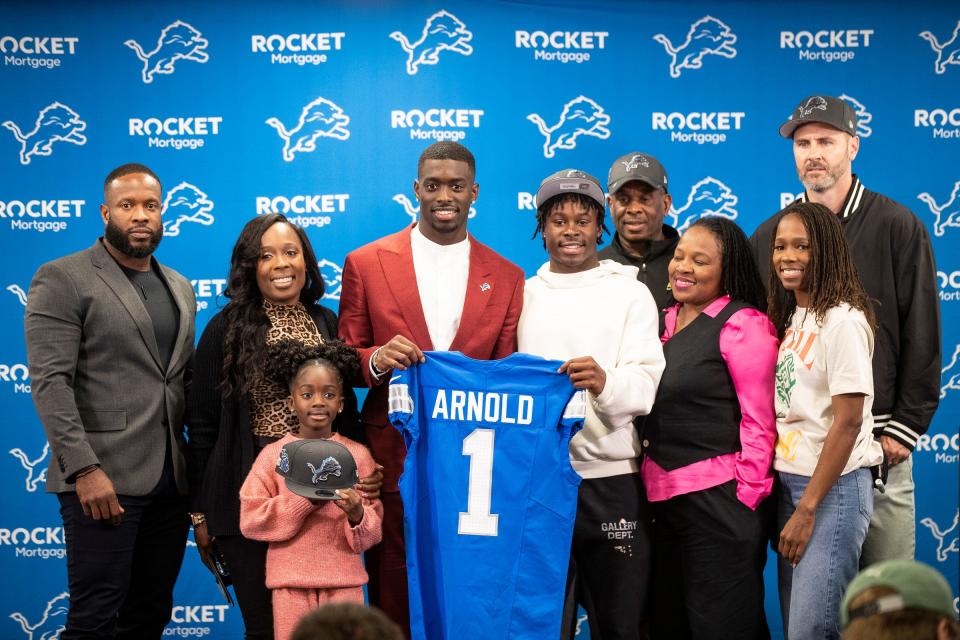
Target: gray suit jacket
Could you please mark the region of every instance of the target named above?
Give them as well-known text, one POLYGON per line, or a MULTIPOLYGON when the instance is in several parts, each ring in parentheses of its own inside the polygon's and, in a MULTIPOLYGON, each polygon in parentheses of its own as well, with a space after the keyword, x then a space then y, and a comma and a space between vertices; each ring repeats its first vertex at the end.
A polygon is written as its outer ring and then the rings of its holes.
POLYGON ((170 445, 179 492, 187 493, 184 444, 185 375, 193 352, 196 303, 192 287, 184 277, 163 265, 159 269, 179 310, 179 334, 168 367, 163 371, 150 316, 129 280, 99 240, 91 248, 42 265, 31 283, 25 317, 25 331, 33 398, 52 450, 46 483, 48 492, 74 492, 73 474, 92 464, 99 464, 112 480, 117 494, 137 496, 149 493, 156 485, 163 469, 165 445, 170 445))

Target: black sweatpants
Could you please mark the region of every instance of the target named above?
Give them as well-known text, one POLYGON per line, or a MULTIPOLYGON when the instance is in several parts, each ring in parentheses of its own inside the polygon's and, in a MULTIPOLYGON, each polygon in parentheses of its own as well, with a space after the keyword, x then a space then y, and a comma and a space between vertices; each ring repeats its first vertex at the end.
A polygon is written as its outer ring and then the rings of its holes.
POLYGON ((609 477, 583 480, 579 488, 577 514, 574 529, 561 633, 561 638, 573 638, 577 625, 577 606, 581 605, 587 612, 591 638, 595 640, 639 639, 646 620, 646 606, 651 557, 650 541, 651 535, 650 511, 639 472, 609 477))
POLYGON ((732 480, 721 485, 652 504, 654 516, 654 575, 651 590, 651 638, 656 640, 709 639, 751 640, 769 637, 763 609, 763 561, 765 554, 765 539, 761 515, 745 506, 736 498, 736 482, 732 480))

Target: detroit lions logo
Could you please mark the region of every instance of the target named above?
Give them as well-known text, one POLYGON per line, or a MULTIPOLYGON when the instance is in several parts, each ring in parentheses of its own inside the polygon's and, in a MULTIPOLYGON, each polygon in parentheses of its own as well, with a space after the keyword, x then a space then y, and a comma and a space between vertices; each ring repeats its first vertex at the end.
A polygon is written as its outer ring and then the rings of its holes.
POLYGON ((933 231, 936 236, 942 237, 946 231, 946 227, 960 227, 960 183, 960 179, 954 183, 953 189, 948 200, 942 204, 937 204, 931 195, 925 192, 918 195, 918 199, 925 203, 935 218, 933 226, 933 231))
POLYGON ((11 284, 6 287, 6 290, 14 294, 18 299, 22 306, 27 306, 27 293, 17 284, 11 284))
POLYGON ((946 562, 949 552, 960 552, 960 533, 958 533, 958 516, 960 516, 960 511, 953 518, 952 525, 948 528, 941 530, 939 526, 932 518, 928 517, 922 519, 921 524, 927 527, 938 542, 937 555, 937 560, 941 562, 946 562))
POLYGON ((180 232, 180 225, 185 222, 192 222, 207 226, 212 225, 215 217, 210 213, 215 205, 205 193, 192 184, 186 182, 182 182, 168 192, 162 206, 162 216, 166 218, 163 224, 165 236, 178 236, 180 232))
MULTIPOLYGON (((400 204, 406 214, 410 219, 412 223, 417 223, 419 212, 419 206, 415 206, 408 196, 404 194, 395 194, 392 199, 396 203, 400 204)), ((468 214, 468 219, 471 219, 475 217, 477 212, 475 206, 470 206, 468 214)))
POLYGON ((952 36, 949 40, 941 44, 933 33, 929 31, 924 31, 917 35, 927 41, 932 49, 937 55, 934 65, 935 74, 941 75, 946 72, 947 65, 960 65, 960 21, 959 19, 954 29, 952 36))
POLYGON ((49 443, 45 443, 40 456, 33 460, 30 460, 26 453, 19 448, 10 449, 9 453, 18 460, 27 473, 25 481, 25 488, 27 492, 36 492, 40 483, 45 482, 47 470, 45 462, 49 453, 49 443))
POLYGON ((277 468, 280 472, 285 473, 289 473, 290 467, 290 463, 288 454, 285 449, 281 449, 279 459, 277 464, 277 468))
POLYGON ((411 43, 403 33, 396 31, 389 34, 390 38, 396 40, 407 54, 406 70, 409 75, 416 74, 420 65, 438 65, 440 52, 447 50, 466 56, 472 55, 473 47, 468 43, 474 36, 467 28, 465 24, 451 13, 441 10, 428 17, 419 40, 411 43))
POLYGON ((134 39, 125 40, 124 44, 132 49, 143 64, 142 77, 143 82, 148 84, 152 82, 155 74, 162 74, 166 75, 174 73, 177 60, 183 59, 205 64, 209 58, 205 50, 209 43, 196 28, 185 22, 177 20, 163 29, 158 39, 156 48, 145 54, 142 48, 134 39))
POLYGON ((47 603, 42 616, 35 624, 30 625, 24 615, 19 612, 13 612, 8 616, 19 624, 24 634, 31 640, 54 640, 60 637, 60 633, 65 630, 67 613, 69 608, 69 593, 65 592, 56 596, 47 603))
POLYGON ((19 155, 20 163, 24 165, 30 164, 32 156, 50 156, 52 152, 52 147, 55 142, 66 142, 78 145, 85 145, 88 139, 81 132, 85 130, 87 125, 73 109, 59 102, 54 102, 40 110, 36 119, 34 128, 27 134, 22 133, 18 125, 11 120, 5 121, 1 125, 12 132, 17 141, 22 145, 19 155))
POLYGON ((711 16, 707 15, 692 24, 683 43, 674 47, 665 34, 657 34, 653 36, 654 40, 664 46, 667 54, 671 56, 670 77, 679 78, 683 69, 700 69, 703 64, 703 58, 708 55, 716 55, 730 59, 736 57, 737 51, 733 46, 737 41, 737 37, 725 23, 711 16))
POLYGON ((545 136, 544 151, 545 158, 553 158, 557 149, 572 149, 576 147, 576 139, 581 136, 590 136, 606 140, 610 135, 610 131, 607 127, 611 119, 601 106, 591 99, 581 95, 565 104, 558 122, 553 127, 548 127, 540 115, 534 114, 527 115, 527 119, 536 125, 541 135, 545 136))
POLYGON ((692 187, 684 205, 678 208, 672 207, 668 215, 672 221, 671 226, 675 227, 681 234, 697 219, 709 216, 718 216, 733 220, 737 218, 738 212, 736 207, 739 198, 723 182, 711 177, 706 177, 698 182, 692 187))
POLYGON ((839 98, 847 102, 854 109, 857 119, 857 127, 856 132, 859 137, 864 138, 869 137, 872 133, 872 128, 868 126, 871 121, 873 116, 866 109, 864 105, 854 98, 843 93, 839 98))
POLYGON ((625 171, 630 171, 642 167, 649 168, 650 164, 647 158, 640 154, 632 156, 628 161, 621 161, 625 168, 625 171))
POLYGON ((307 466, 310 470, 312 474, 311 483, 316 484, 327 481, 330 475, 340 477, 342 473, 342 468, 339 462, 334 457, 330 456, 322 461, 319 468, 314 467, 311 463, 307 462, 307 466))
POLYGON ((949 363, 941 370, 941 379, 940 398, 943 399, 949 390, 960 390, 960 371, 954 371, 957 367, 960 356, 960 343, 955 348, 953 355, 949 363))
POLYGON ((806 118, 813 114, 813 112, 818 110, 827 112, 828 104, 825 98, 820 96, 813 96, 807 100, 805 104, 799 107, 799 118, 806 118))
POLYGON ((340 300, 342 285, 342 268, 336 263, 326 259, 322 259, 317 263, 324 282, 324 299, 340 300))
POLYGON ((320 137, 329 137, 341 140, 349 139, 350 133, 347 126, 351 120, 338 105, 323 97, 319 97, 303 107, 296 126, 289 132, 277 117, 267 118, 266 123, 276 129, 280 137, 284 140, 283 157, 285 161, 291 162, 297 152, 309 153, 316 150, 316 139, 320 137))

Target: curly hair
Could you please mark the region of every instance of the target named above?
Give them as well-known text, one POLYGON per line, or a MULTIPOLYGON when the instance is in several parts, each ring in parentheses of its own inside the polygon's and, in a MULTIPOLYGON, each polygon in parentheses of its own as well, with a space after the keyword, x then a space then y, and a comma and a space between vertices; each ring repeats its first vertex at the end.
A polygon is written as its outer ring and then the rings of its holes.
POLYGON ((245 396, 250 392, 265 343, 270 323, 263 309, 263 296, 257 283, 257 267, 260 255, 262 236, 271 226, 278 223, 288 224, 296 233, 301 242, 306 272, 306 280, 298 299, 308 308, 316 304, 324 295, 324 283, 314 251, 304 230, 291 222, 282 214, 272 213, 255 217, 245 225, 233 249, 225 296, 230 299, 222 311, 226 328, 223 346, 223 361, 221 390, 224 398, 245 396))
MULTIPOLYGON (((578 204, 588 211, 592 211, 596 214, 599 231, 597 245, 602 244, 602 237, 609 232, 605 220, 605 207, 598 205, 596 201, 589 197, 579 193, 568 193, 552 197, 538 207, 536 217, 537 225, 531 239, 535 238, 544 232, 547 218, 555 209, 569 202, 578 204)), ((546 248, 545 238, 543 243, 546 248)))
MULTIPOLYGON (((778 229, 781 222, 786 216, 796 215, 805 227, 809 241, 809 261, 805 269, 804 283, 809 297, 807 309, 815 314, 816 321, 821 324, 828 310, 843 303, 862 312, 871 328, 876 328, 876 320, 871 300, 865 291, 856 270, 851 253, 836 215, 823 205, 809 202, 797 202, 783 210, 777 218, 774 228, 778 229)), ((771 268, 769 277, 768 314, 782 339, 797 306, 796 297, 784 288, 775 268, 771 268)), ((774 255, 777 232, 771 236, 770 255, 774 255)))
POLYGON ((339 340, 332 340, 313 346, 309 346, 295 340, 287 339, 265 346, 261 370, 266 379, 286 390, 290 390, 297 377, 304 369, 315 366, 325 368, 334 374, 341 388, 344 403, 343 412, 337 417, 333 426, 336 431, 346 431, 352 434, 359 423, 359 414, 357 400, 349 381, 357 379, 361 376, 360 359, 358 351, 339 340))
POLYGON ((722 289, 731 299, 740 301, 750 305, 759 310, 764 310, 766 306, 766 292, 746 236, 737 224, 726 218, 714 216, 697 219, 689 228, 701 227, 712 233, 719 245, 721 252, 722 289))

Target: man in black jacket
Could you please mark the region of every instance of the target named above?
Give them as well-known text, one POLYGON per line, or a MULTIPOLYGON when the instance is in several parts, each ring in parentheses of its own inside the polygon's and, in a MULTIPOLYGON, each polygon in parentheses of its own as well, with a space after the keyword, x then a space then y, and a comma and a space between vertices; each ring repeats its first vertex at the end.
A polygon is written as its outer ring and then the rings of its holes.
MULTIPOLYGON (((885 494, 875 493, 874 513, 860 559, 862 567, 888 559, 913 559, 915 547, 915 508, 911 453, 921 435, 926 432, 939 401, 941 354, 940 324, 934 257, 927 230, 910 210, 880 194, 867 190, 850 168, 858 151, 857 120, 853 110, 846 102, 831 96, 811 96, 802 101, 779 130, 781 136, 792 140, 797 171, 806 191, 799 199, 823 204, 838 215, 861 279, 868 295, 876 301, 877 326, 873 359, 874 393, 873 413, 875 429, 890 468, 885 494)), ((767 280, 770 268, 771 238, 775 231, 776 215, 759 226, 750 240, 762 276, 767 280)))
POLYGON ((613 164, 608 175, 608 193, 607 200, 616 231, 611 244, 598 253, 599 260, 610 259, 619 263, 639 267, 638 280, 646 284, 655 299, 658 309, 663 309, 674 302, 667 275, 667 266, 672 257, 680 235, 673 227, 663 224, 664 217, 669 212, 672 200, 667 188, 667 174, 658 160, 651 155, 634 152, 618 158, 613 164))

